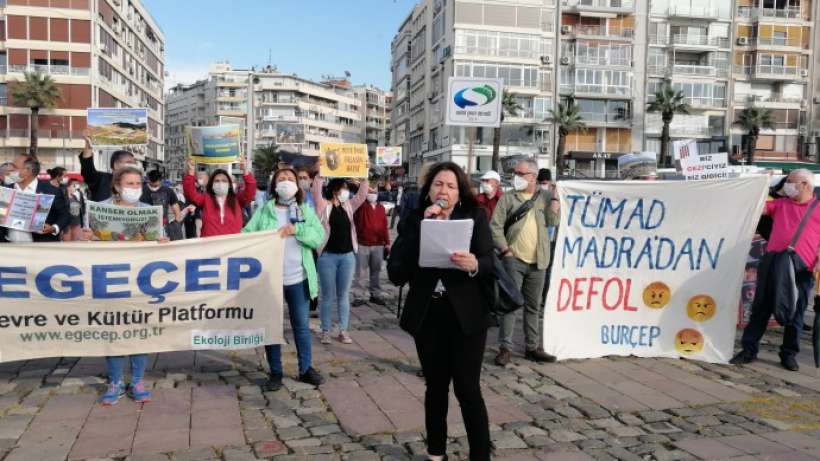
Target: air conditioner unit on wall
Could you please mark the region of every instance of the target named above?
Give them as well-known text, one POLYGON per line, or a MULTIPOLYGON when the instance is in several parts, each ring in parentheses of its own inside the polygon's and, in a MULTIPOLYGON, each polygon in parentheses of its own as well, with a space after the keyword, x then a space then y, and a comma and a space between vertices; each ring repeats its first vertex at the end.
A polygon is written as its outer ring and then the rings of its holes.
POLYGON ((737 40, 737 44, 741 46, 747 46, 749 43, 748 37, 738 37, 737 40))
POLYGON ((804 77, 804 78, 809 76, 809 71, 807 69, 803 69, 801 72, 801 76, 804 77))
POLYGON ((565 56, 566 57, 562 57, 560 61, 561 65, 569 65, 570 63, 570 58, 565 56))
POLYGON ((561 34, 565 34, 564 35, 572 33, 572 26, 570 25, 562 25, 561 28, 561 34))
POLYGON ((820 130, 814 130, 811 132, 811 136, 814 137, 820 137, 820 130))
POLYGON ((542 65, 549 65, 551 62, 551 57, 548 55, 543 55, 545 56, 541 56, 540 59, 542 65))

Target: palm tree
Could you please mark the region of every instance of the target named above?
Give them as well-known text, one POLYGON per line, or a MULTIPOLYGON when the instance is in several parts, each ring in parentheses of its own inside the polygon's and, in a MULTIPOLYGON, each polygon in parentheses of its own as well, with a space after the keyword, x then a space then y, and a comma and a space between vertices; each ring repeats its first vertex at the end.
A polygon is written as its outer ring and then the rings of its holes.
POLYGON ((774 129, 774 125, 772 117, 772 112, 770 109, 754 107, 748 107, 740 112, 735 123, 743 128, 747 133, 744 142, 744 151, 748 165, 752 165, 754 160, 754 152, 761 129, 774 129))
POLYGON ((31 111, 30 118, 30 154, 36 157, 38 146, 39 112, 42 109, 52 108, 57 105, 61 97, 61 92, 55 81, 49 75, 36 72, 25 72, 23 81, 13 83, 12 91, 12 98, 15 105, 28 107, 31 111))
POLYGON ((661 144, 660 161, 661 165, 671 165, 671 158, 669 155, 670 133, 670 126, 675 113, 688 114, 690 109, 689 104, 685 102, 685 97, 681 91, 676 91, 668 80, 654 94, 654 100, 648 104, 647 112, 660 112, 663 125, 661 136, 661 144))
POLYGON ((574 98, 571 97, 559 103, 558 108, 549 110, 553 122, 557 127, 559 138, 556 156, 556 178, 560 177, 563 173, 563 160, 565 155, 566 143, 566 138, 569 133, 578 130, 585 130, 586 126, 580 113, 580 107, 575 103, 574 98))
MULTIPOLYGON (((513 117, 517 116, 519 111, 523 109, 512 93, 504 90, 502 94, 502 105, 501 122, 502 126, 506 115, 513 117)), ((501 128, 500 125, 499 127, 494 129, 493 148, 491 163, 491 170, 499 171, 500 154, 501 128)))
POLYGON ((279 149, 277 145, 273 144, 270 144, 266 146, 256 148, 254 153, 253 162, 254 169, 257 170, 257 176, 266 177, 275 170, 279 161, 279 149))

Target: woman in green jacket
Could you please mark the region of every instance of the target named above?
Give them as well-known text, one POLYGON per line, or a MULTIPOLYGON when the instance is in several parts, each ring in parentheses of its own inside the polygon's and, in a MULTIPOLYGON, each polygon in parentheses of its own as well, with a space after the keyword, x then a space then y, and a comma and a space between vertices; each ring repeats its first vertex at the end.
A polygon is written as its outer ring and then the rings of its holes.
MULTIPOLYGON (((289 169, 278 169, 274 175, 271 183, 272 197, 265 205, 256 211, 242 232, 251 232, 267 230, 278 230, 280 235, 284 240, 283 271, 284 297, 287 303, 290 321, 297 351, 300 381, 317 386, 323 383, 323 378, 311 365, 311 337, 308 320, 310 299, 318 297, 318 281, 312 251, 324 242, 324 229, 315 213, 305 202, 304 192, 298 187, 295 170, 289 169)), ((283 373, 280 345, 267 345, 265 349, 270 369, 270 376, 263 388, 267 391, 275 391, 281 388, 283 373)))

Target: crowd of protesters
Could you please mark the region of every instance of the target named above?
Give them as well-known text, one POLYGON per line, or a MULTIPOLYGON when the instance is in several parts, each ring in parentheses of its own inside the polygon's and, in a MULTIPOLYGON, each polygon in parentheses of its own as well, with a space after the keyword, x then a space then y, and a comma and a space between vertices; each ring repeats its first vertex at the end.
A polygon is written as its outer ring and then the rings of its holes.
MULTIPOLYGON (((227 169, 199 170, 191 159, 180 184, 173 184, 158 170, 144 171, 134 155, 127 151, 112 152, 106 173, 98 170, 89 141, 80 155, 80 176, 57 167, 44 171, 37 157, 22 153, 0 166, 0 187, 55 197, 42 229, 30 232, 0 227, 0 244, 91 240, 85 209, 89 201, 128 207, 162 206, 163 235, 158 242, 274 230, 284 239, 283 290, 298 360, 298 380, 319 387, 325 380, 312 363, 312 337, 309 326, 310 310, 319 310, 319 343, 354 343, 350 330, 350 305, 388 305, 380 280, 385 261, 390 280, 397 285, 410 284, 400 324, 415 340, 427 389, 425 399, 428 453, 431 459, 444 459, 448 394, 451 379, 464 417, 472 459, 489 459, 490 445, 486 410, 479 382, 489 326, 498 325, 497 366, 507 366, 513 359, 513 334, 517 318, 515 314, 492 316, 486 289, 494 283, 495 256, 523 296, 524 358, 535 362, 553 362, 557 358, 543 351, 542 322, 560 212, 555 183, 549 170, 539 168, 533 159, 523 159, 514 165, 511 184, 505 186, 500 173, 488 170, 474 183, 456 163, 443 162, 430 166, 419 187, 384 176, 359 180, 324 178, 318 174, 320 161, 306 165, 281 161, 266 179, 258 182, 243 158, 239 159, 240 176, 227 169), (470 250, 451 255, 456 269, 419 268, 419 226, 422 219, 471 219, 474 223, 470 250), (391 243, 391 232, 398 220, 398 238, 391 243)), ((737 365, 755 361, 759 344, 784 281, 776 259, 778 253, 794 247, 798 266, 792 283, 796 293, 796 316, 785 329, 780 361, 785 369, 797 370, 798 339, 820 265, 820 211, 815 212, 814 174, 796 169, 783 180, 763 210, 770 227, 769 254, 763 261, 751 320, 743 335, 741 351, 731 361, 737 365)), ((109 384, 100 401, 111 406, 126 394, 139 403, 151 400, 151 393, 142 382, 147 356, 138 353, 129 357, 106 357, 109 384), (130 365, 130 384, 125 384, 126 364, 130 365)), ((263 386, 266 391, 278 391, 284 379, 280 345, 265 346, 270 375, 263 386)))

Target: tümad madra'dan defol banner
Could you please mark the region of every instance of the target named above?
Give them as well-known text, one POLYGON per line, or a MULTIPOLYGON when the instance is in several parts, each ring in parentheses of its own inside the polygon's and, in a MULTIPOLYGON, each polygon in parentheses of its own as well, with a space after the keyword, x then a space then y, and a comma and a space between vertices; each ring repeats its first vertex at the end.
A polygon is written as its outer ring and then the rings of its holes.
POLYGON ((250 348, 283 342, 282 321, 282 240, 275 231, 162 243, 151 242, 84 242, 5 245, 0 263, 0 362, 47 357, 121 355, 203 349, 225 350, 250 348))
POLYGON ((561 360, 598 357, 610 355, 649 357, 682 357, 717 363, 727 363, 733 351, 741 285, 747 256, 768 189, 768 177, 756 176, 729 180, 699 181, 630 181, 608 182, 567 181, 559 183, 561 216, 544 319, 544 349, 561 360))

